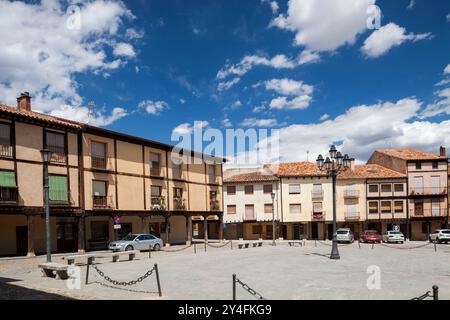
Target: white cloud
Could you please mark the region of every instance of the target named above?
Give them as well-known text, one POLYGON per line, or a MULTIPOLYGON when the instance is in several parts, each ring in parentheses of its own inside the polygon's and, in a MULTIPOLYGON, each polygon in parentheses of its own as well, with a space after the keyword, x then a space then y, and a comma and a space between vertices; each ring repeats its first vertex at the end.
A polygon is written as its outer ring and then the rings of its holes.
POLYGON ((133 28, 129 28, 126 30, 125 37, 130 40, 137 39, 139 39, 143 37, 145 32, 136 30, 133 28))
MULTIPOLYGON (((125 65, 127 57, 119 58, 109 57, 107 52, 114 47, 118 39, 123 38, 122 28, 127 21, 135 18, 122 1, 84 1, 80 6, 80 29, 73 17, 66 14, 66 6, 57 1, 46 0, 39 3, 0 1, 0 71, 0 101, 6 104, 15 105, 17 95, 23 91, 29 91, 33 98, 33 108, 46 113, 60 113, 69 118, 87 122, 87 112, 81 112, 83 100, 78 91, 79 87, 76 76, 83 73, 92 73, 106 76, 110 75, 110 71, 125 65), (85 114, 85 119, 79 116, 85 114)), ((103 119, 107 119, 105 115, 99 114, 103 119)), ((109 123, 104 120, 98 122, 109 123)))
POLYGON ((273 79, 264 82, 265 88, 268 90, 272 90, 282 95, 305 95, 303 94, 310 95, 313 91, 313 87, 309 85, 305 84, 301 81, 298 81, 286 78, 281 79, 273 79))
POLYGON ((147 113, 155 115, 157 115, 166 110, 170 107, 169 106, 167 102, 161 101, 144 100, 139 103, 139 108, 141 108, 145 109, 147 113))
POLYGON ((320 56, 318 53, 309 51, 310 50, 303 50, 300 54, 298 59, 298 63, 301 65, 305 64, 318 62, 320 60, 320 56))
POLYGON ((238 77, 236 77, 229 81, 219 82, 218 87, 217 86, 218 91, 224 91, 229 89, 240 81, 240 78, 238 77))
POLYGON ((136 55, 133 46, 127 43, 119 43, 114 47, 113 52, 113 54, 116 56, 130 57, 135 57, 136 55))
POLYGON ((348 44, 353 45, 358 34, 362 33, 366 30, 367 10, 369 6, 375 4, 375 0, 355 0, 351 1, 345 0, 289 0, 287 14, 281 14, 272 20, 269 26, 276 27, 294 32, 296 33, 294 43, 299 46, 303 46, 307 49, 315 52, 328 51, 333 51, 342 46, 348 44))
POLYGON ((265 110, 266 108, 264 104, 257 106, 252 109, 252 112, 257 113, 259 113, 265 110))
POLYGON ((227 128, 232 127, 232 124, 229 118, 225 118, 224 120, 223 118, 222 125, 227 128))
MULTIPOLYGON (((435 93, 436 98, 434 102, 429 104, 421 113, 419 116, 420 119, 424 119, 444 114, 445 115, 450 115, 450 86, 447 85, 450 83, 450 79, 444 79, 435 85, 440 86, 447 86, 437 91, 435 93)), ((447 65, 444 71, 444 75, 450 74, 450 65, 447 65)))
POLYGON ((408 10, 412 10, 414 8, 415 4, 415 0, 410 0, 410 2, 407 8, 408 10))
POLYGON ((301 95, 290 100, 286 97, 278 97, 272 100, 269 105, 271 109, 306 109, 309 105, 312 99, 312 97, 307 95, 301 95))
POLYGON ((185 104, 186 102, 186 100, 181 98, 180 97, 179 101, 181 104, 185 104))
POLYGON ((241 122, 241 126, 246 127, 273 127, 278 125, 278 123, 276 119, 264 119, 250 118, 246 118, 241 122))
POLYGON ((240 100, 238 100, 234 101, 231 105, 231 108, 238 108, 242 106, 242 104, 240 100))
POLYGON ((92 112, 92 114, 89 113, 89 107, 75 107, 66 105, 50 112, 51 115, 59 117, 73 120, 81 122, 87 123, 94 126, 107 126, 120 119, 128 115, 125 109, 117 107, 112 110, 111 114, 107 116, 100 112, 92 112))
POLYGON ((208 127, 210 122, 206 121, 194 121, 194 126, 190 123, 183 123, 174 128, 172 132, 181 135, 185 135, 192 134, 194 130, 208 127))
POLYGON ((449 13, 446 17, 447 21, 450 21, 450 15, 449 13))
MULTIPOLYGON (((418 148, 426 151, 437 152, 440 145, 450 145, 450 120, 434 123, 426 121, 413 121, 421 107, 421 102, 413 98, 406 98, 393 103, 387 102, 370 105, 361 105, 352 107, 337 117, 324 122, 292 125, 279 129, 280 144, 279 149, 283 161, 297 161, 304 160, 306 156, 306 150, 310 150, 310 158, 327 152, 330 144, 336 141, 343 141, 338 149, 364 162, 376 148, 385 148, 391 146, 397 148, 418 148)), ((259 145, 263 148, 267 145, 267 141, 260 141, 259 145)))
POLYGON ((324 121, 330 118, 329 114, 326 113, 324 114, 320 117, 320 121, 324 121))
POLYGON ((390 23, 374 31, 365 41, 361 49, 364 54, 370 58, 375 58, 380 56, 386 53, 394 47, 399 46, 406 41, 413 41, 413 42, 432 38, 431 37, 431 33, 415 34, 411 33, 407 34, 405 28, 399 26, 394 23, 390 23))
POLYGON ((444 73, 445 75, 450 74, 450 64, 448 64, 444 70, 444 73))
POLYGON ((279 6, 277 2, 275 1, 265 0, 261 0, 261 3, 266 3, 270 5, 271 9, 273 14, 276 14, 278 12, 279 8, 279 6))

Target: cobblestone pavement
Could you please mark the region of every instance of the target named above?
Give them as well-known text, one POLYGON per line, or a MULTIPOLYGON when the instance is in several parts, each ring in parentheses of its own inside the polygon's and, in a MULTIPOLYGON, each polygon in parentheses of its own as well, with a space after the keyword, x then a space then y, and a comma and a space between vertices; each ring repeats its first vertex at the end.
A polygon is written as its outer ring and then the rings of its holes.
MULTIPOLYGON (((331 249, 330 242, 320 242, 308 241, 305 247, 289 247, 286 242, 278 243, 275 248, 267 242, 262 247, 243 249, 232 248, 228 245, 222 248, 215 248, 208 246, 205 253, 203 244, 198 244, 196 254, 193 247, 177 252, 152 252, 150 259, 148 252, 139 253, 134 261, 127 261, 124 257, 121 262, 113 263, 107 258, 96 259, 97 268, 113 279, 120 281, 134 280, 143 275, 157 263, 159 268, 163 296, 158 298, 155 274, 134 286, 114 288, 91 267, 89 275, 89 284, 85 285, 86 265, 79 264, 81 275, 81 290, 68 289, 65 281, 43 277, 37 265, 45 260, 45 256, 28 259, 0 260, 0 299, 62 299, 71 297, 77 299, 232 299, 232 274, 236 273, 239 278, 267 299, 410 299, 429 291, 434 284, 438 284, 440 299, 450 299, 450 245, 436 245, 436 251, 434 245, 421 242, 408 242, 403 245, 377 245, 363 244, 339 245, 341 260, 333 260, 327 259, 331 249), (380 289, 368 290, 367 282, 371 288, 376 287, 376 278, 380 278, 380 289), (380 277, 374 276, 373 271, 380 270, 380 277)), ((237 290, 237 299, 253 299, 239 284, 237 290)), ((62 262, 61 257, 54 257, 53 261, 62 262)), ((175 250, 183 248, 174 246, 167 250, 175 250)))

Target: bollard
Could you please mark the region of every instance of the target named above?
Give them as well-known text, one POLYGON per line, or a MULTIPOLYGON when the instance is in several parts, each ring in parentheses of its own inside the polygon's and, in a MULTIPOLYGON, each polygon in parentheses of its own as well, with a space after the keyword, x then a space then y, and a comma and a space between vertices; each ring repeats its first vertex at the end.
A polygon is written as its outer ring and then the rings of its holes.
POLYGON ((233 297, 232 300, 236 300, 236 274, 233 274, 232 277, 233 284, 232 285, 232 293, 233 297))
POLYGON ((315 240, 315 247, 317 247, 317 240, 315 240))
POLYGON ((155 263, 154 267, 156 274, 157 283, 158 289, 158 293, 161 298, 162 295, 160 281, 158 267, 157 263, 156 265, 155 263))
POLYGON ((438 287, 437 285, 433 285, 432 287, 433 291, 433 300, 439 300, 438 293, 438 287))
POLYGON ((230 240, 231 246, 231 251, 233 249, 233 245, 232 240, 230 240))
POLYGON ((149 245, 149 258, 151 258, 151 245, 149 245))
POLYGON ((205 239, 204 246, 204 251, 207 252, 207 243, 205 239))
POLYGON ((372 249, 374 249, 374 243, 372 243, 372 249))
POLYGON ((437 251, 437 246, 435 241, 434 243, 434 249, 436 253, 437 251))
POLYGON ((89 269, 91 262, 91 261, 89 258, 88 260, 86 274, 85 284, 88 285, 89 269))
POLYGON ((194 241, 194 251, 195 255, 197 252, 196 248, 196 244, 194 241))
POLYGON ((360 244, 360 240, 358 240, 358 244, 359 248, 361 248, 360 244))

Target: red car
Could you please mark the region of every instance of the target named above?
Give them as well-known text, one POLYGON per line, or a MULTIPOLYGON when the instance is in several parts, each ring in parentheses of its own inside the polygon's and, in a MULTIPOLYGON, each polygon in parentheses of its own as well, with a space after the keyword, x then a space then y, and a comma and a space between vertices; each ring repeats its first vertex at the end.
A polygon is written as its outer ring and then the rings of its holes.
POLYGON ((374 230, 367 230, 363 232, 363 233, 360 237, 360 242, 366 243, 367 242, 380 243, 382 242, 382 238, 380 234, 378 234, 378 232, 374 230))

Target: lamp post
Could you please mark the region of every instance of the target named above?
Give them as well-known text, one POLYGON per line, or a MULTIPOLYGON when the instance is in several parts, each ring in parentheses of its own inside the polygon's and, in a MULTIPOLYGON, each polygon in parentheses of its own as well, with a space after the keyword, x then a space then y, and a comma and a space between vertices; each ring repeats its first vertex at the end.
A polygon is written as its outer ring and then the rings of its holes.
POLYGON ((275 238, 275 222, 274 209, 274 205, 275 193, 273 192, 271 193, 272 203, 272 232, 273 238, 272 245, 274 246, 276 245, 275 238))
POLYGON ((334 145, 332 145, 329 151, 329 156, 324 159, 322 155, 319 155, 316 161, 318 166, 321 171, 326 171, 328 176, 332 177, 333 209, 333 226, 332 249, 330 259, 340 259, 337 243, 336 234, 336 179, 338 174, 342 171, 349 169, 351 165, 351 160, 347 154, 344 156, 338 151, 334 145))
POLYGON ((42 160, 44 164, 44 206, 45 212, 46 234, 46 257, 47 262, 51 262, 51 238, 50 223, 49 200, 49 184, 48 169, 48 165, 51 159, 52 155, 52 151, 48 150, 49 149, 45 149, 41 151, 42 160))

